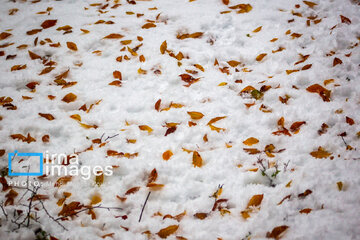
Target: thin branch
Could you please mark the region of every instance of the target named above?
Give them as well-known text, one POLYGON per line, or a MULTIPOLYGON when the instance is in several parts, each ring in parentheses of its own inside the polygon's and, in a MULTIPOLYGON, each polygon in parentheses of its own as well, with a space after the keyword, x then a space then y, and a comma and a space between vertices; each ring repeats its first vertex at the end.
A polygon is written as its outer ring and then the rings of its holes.
POLYGON ((45 212, 48 216, 48 217, 58 224, 59 225, 65 230, 67 231, 69 230, 65 227, 52 216, 51 216, 45 207, 44 204, 40 198, 39 199, 39 200, 45 212))
POLYGON ((116 134, 112 136, 109 136, 104 140, 105 142, 109 139, 113 138, 119 135, 120 134, 116 134))
POLYGON ((141 212, 139 219, 138 223, 139 221, 140 223, 143 213, 143 212, 145 208, 147 202, 151 193, 151 192, 150 190, 147 196, 143 206, 141 212))
POLYGON ((85 211, 93 209, 106 209, 110 211, 111 209, 122 210, 122 208, 116 207, 104 207, 100 205, 96 206, 86 207, 85 208, 68 215, 56 218, 55 217, 55 221, 57 221, 63 219, 67 217, 73 216, 85 211))
POLYGON ((1 202, 0 205, 0 207, 6 219, 7 220, 8 220, 8 216, 5 210, 3 204, 5 203, 1 202))

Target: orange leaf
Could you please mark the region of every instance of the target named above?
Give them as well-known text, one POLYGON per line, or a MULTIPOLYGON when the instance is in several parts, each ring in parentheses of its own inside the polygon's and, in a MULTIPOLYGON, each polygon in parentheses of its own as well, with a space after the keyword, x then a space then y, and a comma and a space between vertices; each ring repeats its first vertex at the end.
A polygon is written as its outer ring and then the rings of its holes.
POLYGON ((103 39, 119 39, 123 37, 123 35, 115 33, 111 33, 113 34, 110 34, 104 37, 103 39))
POLYGON ((3 40, 11 36, 12 34, 11 33, 3 32, 1 33, 0 34, 0 40, 3 40))
POLYGON ((306 90, 309 92, 314 93, 318 93, 323 100, 323 101, 328 102, 330 101, 330 98, 331 90, 327 90, 327 89, 318 84, 316 84, 309 86, 306 90))
POLYGON ((254 195, 249 201, 247 205, 247 208, 252 207, 258 207, 261 203, 263 199, 263 194, 259 195, 254 195))
POLYGON ((343 63, 342 60, 336 57, 335 57, 333 61, 333 67, 334 67, 339 64, 342 64, 343 63))
POLYGON ((263 54, 259 54, 256 58, 256 61, 260 61, 268 54, 264 53, 261 53, 263 54))
POLYGON ((23 65, 15 65, 11 67, 11 71, 16 71, 24 69, 26 69, 27 65, 25 64, 23 65))
POLYGON ((227 62, 231 67, 235 67, 239 65, 241 62, 233 60, 227 62))
POLYGON ((153 23, 147 23, 142 26, 143 29, 147 29, 156 27, 157 26, 153 23))
POLYGON ((54 187, 59 187, 66 184, 70 181, 72 180, 72 176, 63 176, 65 177, 60 177, 56 182, 54 185, 54 187))
POLYGON ((196 112, 192 111, 193 112, 186 112, 190 115, 191 119, 197 120, 201 119, 204 115, 201 113, 200 112, 196 112))
POLYGON ((221 116, 223 117, 216 117, 210 120, 207 124, 208 125, 210 125, 216 122, 225 118, 227 117, 225 116, 221 116))
POLYGON ((159 99, 155 104, 155 110, 160 111, 160 109, 161 99, 159 99))
POLYGON ((164 186, 164 184, 150 183, 149 184, 148 182, 147 187, 149 187, 151 191, 156 191, 161 190, 164 186))
POLYGON ((261 31, 262 27, 263 26, 260 26, 252 31, 255 33, 256 33, 260 31, 261 31))
POLYGON ((308 1, 303 1, 305 4, 311 8, 312 8, 317 5, 316 3, 308 1))
POLYGON ((69 93, 63 97, 62 101, 66 102, 67 103, 74 102, 77 98, 77 96, 76 95, 72 93, 69 93))
POLYGON ((198 168, 202 167, 203 163, 202 157, 200 155, 197 151, 194 151, 193 154, 193 159, 192 164, 193 162, 194 167, 200 167, 198 168))
POLYGON ((320 146, 317 151, 314 151, 310 153, 314 158, 325 158, 329 157, 332 153, 328 152, 325 150, 320 146))
POLYGON ((166 238, 174 233, 178 230, 179 225, 172 225, 170 226, 169 226, 160 230, 157 234, 160 238, 166 238))
POLYGON ((244 151, 251 155, 257 154, 261 152, 261 151, 255 148, 243 148, 244 151))
POLYGON ((170 159, 171 158, 173 154, 171 150, 168 150, 164 152, 162 156, 165 161, 166 159, 166 161, 170 159))
POLYGON ((167 42, 165 41, 161 44, 160 49, 161 54, 164 54, 167 49, 167 42))
POLYGON ((113 73, 113 77, 116 79, 122 80, 122 75, 120 71, 114 71, 113 73))
POLYGON ((260 141, 258 139, 251 137, 242 142, 246 145, 249 146, 259 143, 258 142, 260 141))
POLYGON ((114 81, 113 80, 110 84, 109 82, 109 85, 118 86, 116 87, 121 87, 121 83, 122 85, 121 81, 117 80, 114 81))
POLYGON ((66 42, 68 48, 73 51, 77 51, 78 49, 76 44, 72 42, 66 42))
POLYGON ((146 125, 141 125, 140 124, 139 129, 143 131, 148 131, 148 133, 150 133, 154 130, 152 128, 146 125))
POLYGON ((91 201, 90 205, 94 205, 97 204, 102 201, 101 196, 100 194, 94 194, 91 199, 91 201))
POLYGON ((201 220, 205 219, 208 215, 208 213, 198 213, 194 214, 194 216, 195 217, 201 220))
POLYGON ((38 55, 30 51, 28 51, 29 55, 32 60, 39 59, 40 59, 42 58, 38 55))
POLYGON ((222 0, 222 1, 224 5, 228 5, 229 4, 229 0, 222 0))
POLYGON ((127 195, 133 194, 139 191, 140 189, 140 187, 134 187, 132 189, 131 187, 128 191, 127 189, 127 192, 124 194, 127 195))
POLYGON ((294 133, 295 132, 297 133, 300 129, 300 128, 303 124, 307 124, 306 123, 305 121, 298 121, 300 122, 295 122, 291 125, 290 130, 290 131, 294 133))

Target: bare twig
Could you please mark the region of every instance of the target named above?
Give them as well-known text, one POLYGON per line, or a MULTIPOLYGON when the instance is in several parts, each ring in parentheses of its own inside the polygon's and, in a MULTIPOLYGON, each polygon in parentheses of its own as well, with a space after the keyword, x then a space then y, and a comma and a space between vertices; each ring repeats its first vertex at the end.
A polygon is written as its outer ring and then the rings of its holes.
POLYGON ((151 192, 150 190, 147 196, 143 206, 141 212, 139 219, 138 223, 139 221, 140 223, 143 213, 143 212, 145 208, 147 202, 151 193, 151 192))
POLYGON ((104 140, 105 142, 109 139, 113 138, 119 135, 120 134, 116 134, 112 136, 109 136, 104 140))
POLYGON ((7 220, 8 220, 8 216, 5 210, 3 204, 5 203, 1 202, 0 205, 0 207, 6 219, 7 220))
POLYGON ((45 207, 44 204, 40 198, 39 199, 39 200, 45 212, 48 216, 48 217, 58 224, 59 225, 65 230, 67 231, 69 230, 65 227, 57 220, 52 216, 51 216, 45 207))
POLYGON ((68 215, 59 217, 54 219, 56 221, 63 219, 67 217, 74 216, 82 212, 93 209, 106 209, 110 211, 110 210, 114 209, 118 210, 122 210, 122 208, 116 207, 104 207, 100 205, 95 206, 85 207, 85 208, 68 215))

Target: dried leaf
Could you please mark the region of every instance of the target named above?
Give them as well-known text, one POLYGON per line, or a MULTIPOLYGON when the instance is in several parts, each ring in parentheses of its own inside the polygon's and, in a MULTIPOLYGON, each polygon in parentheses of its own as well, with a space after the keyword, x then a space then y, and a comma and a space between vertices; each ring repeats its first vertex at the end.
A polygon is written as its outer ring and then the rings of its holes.
POLYGON ((226 62, 232 67, 237 67, 240 63, 241 65, 241 62, 233 60, 226 62))
POLYGON ((132 189, 131 187, 128 191, 127 189, 127 192, 124 194, 127 195, 133 194, 139 191, 140 189, 140 187, 134 187, 132 189))
POLYGON ((336 57, 335 57, 333 61, 333 67, 334 67, 339 64, 342 64, 343 63, 342 60, 336 57))
POLYGON ((113 72, 113 77, 116 79, 122 80, 122 76, 121 72, 116 70, 116 71, 113 72))
POLYGON ((166 238, 171 235, 175 233, 178 230, 179 226, 180 225, 172 225, 170 226, 169 226, 160 230, 157 234, 160 238, 166 238))
POLYGON ((55 25, 56 25, 57 21, 58 20, 45 20, 41 25, 42 28, 45 29, 52 27, 55 25))
POLYGON ((156 168, 154 168, 150 174, 148 178, 148 184, 156 181, 156 180, 158 176, 156 168))
POLYGON ((62 100, 63 101, 67 103, 74 102, 77 98, 77 96, 76 95, 72 93, 69 93, 65 95, 62 100))
POLYGON ((73 51, 77 51, 78 49, 76 44, 72 42, 66 42, 68 48, 73 51))
POLYGON ((62 216, 66 217, 72 215, 76 213, 76 210, 80 210, 83 206, 80 202, 76 202, 74 201, 68 204, 64 204, 63 208, 62 209, 58 214, 58 216, 62 216))
POLYGON ((303 124, 307 124, 306 123, 305 121, 298 121, 300 122, 295 122, 291 125, 290 130, 291 132, 296 133, 300 130, 300 128, 303 124))
POLYGON ((317 5, 316 3, 308 1, 303 1, 308 7, 312 8, 317 5))
POLYGON ((194 217, 200 219, 201 220, 205 219, 208 215, 208 213, 198 213, 194 214, 194 217))
POLYGON ((268 54, 265 53, 261 53, 263 54, 259 54, 256 58, 256 61, 262 61, 262 59, 268 54))
POLYGON ((111 33, 113 34, 110 34, 104 37, 103 39, 119 39, 125 37, 123 35, 115 33, 111 33))
POLYGON ((323 100, 323 101, 328 102, 330 101, 330 98, 331 90, 327 90, 327 89, 318 84, 316 84, 309 86, 306 90, 309 92, 314 93, 318 93, 323 100))
POLYGON ((70 181, 72 180, 72 176, 63 176, 65 177, 60 177, 56 182, 54 185, 54 187, 61 187, 61 186, 66 184, 70 181))
POLYGON ((200 112, 196 112, 192 111, 193 112, 186 112, 190 115, 191 119, 196 120, 197 120, 201 119, 204 115, 200 112))
POLYGON ((261 203, 263 199, 263 194, 259 195, 254 195, 249 201, 247 205, 247 208, 254 207, 258 207, 261 203))
POLYGON ((270 234, 270 232, 267 232, 266 237, 269 238, 273 238, 277 240, 281 238, 281 237, 285 231, 287 228, 288 230, 288 226, 284 225, 276 227, 275 227, 270 234))
POLYGON ((196 167, 200 167, 198 168, 202 167, 203 163, 202 157, 200 155, 197 151, 194 151, 193 154, 193 158, 192 162, 195 168, 196 167))
POLYGON ((32 60, 39 59, 40 59, 42 58, 38 55, 30 51, 28 51, 29 55, 32 60))
POLYGON ((351 25, 351 20, 348 18, 342 15, 340 15, 341 21, 343 23, 345 23, 349 25, 350 23, 351 25))
POLYGON ((5 195, 6 199, 6 200, 4 204, 5 206, 10 205, 14 205, 14 200, 18 195, 18 193, 14 190, 12 189, 5 195))
POLYGON ((258 143, 259 141, 257 138, 251 137, 242 142, 246 145, 249 146, 251 146, 258 143))
POLYGON ((51 121, 55 119, 53 116, 54 115, 43 113, 39 113, 39 117, 40 116, 47 119, 47 120, 51 121))
POLYGON ((157 26, 153 23, 147 23, 142 26, 143 29, 147 29, 156 27, 157 26))
POLYGON ((26 69, 27 65, 25 64, 23 65, 15 65, 11 67, 11 71, 16 71, 26 69))
POLYGON ((1 32, 0 35, 0 40, 3 40, 11 36, 13 34, 5 32, 1 32))
POLYGON ((167 42, 165 41, 161 44, 160 49, 161 54, 164 54, 167 49, 167 42))
POLYGON ((166 161, 170 159, 173 155, 172 151, 170 150, 168 150, 164 152, 162 156, 165 161, 166 159, 166 161))
POLYGON ((261 151, 255 148, 243 148, 244 151, 251 155, 254 155, 260 153, 261 151))
POLYGON ((160 111, 161 99, 160 99, 155 103, 155 107, 154 105, 155 110, 157 110, 159 112, 160 111))
POLYGON ((139 129, 143 131, 148 131, 148 133, 150 133, 154 130, 152 128, 146 125, 141 125, 140 124, 139 129))
POLYGON ((99 171, 96 175, 95 179, 95 183, 100 187, 103 183, 104 181, 104 173, 102 172, 99 173, 99 171))
POLYGON ((99 203, 103 200, 102 199, 100 194, 94 194, 91 199, 91 201, 90 205, 94 205, 99 203))
POLYGON ((314 158, 326 158, 332 155, 332 153, 328 152, 324 149, 321 147, 319 147, 317 151, 314 151, 310 153, 314 158))
POLYGON ((308 214, 313 210, 310 208, 306 208, 304 209, 303 209, 299 211, 301 214, 306 213, 304 214, 308 214))

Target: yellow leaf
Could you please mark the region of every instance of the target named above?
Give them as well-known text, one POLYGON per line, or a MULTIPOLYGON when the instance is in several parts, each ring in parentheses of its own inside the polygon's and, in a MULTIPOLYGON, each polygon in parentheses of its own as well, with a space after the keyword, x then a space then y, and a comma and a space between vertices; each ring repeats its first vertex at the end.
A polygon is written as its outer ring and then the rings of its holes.
POLYGON ((200 112, 196 112, 192 111, 193 112, 186 112, 190 115, 191 119, 197 120, 201 119, 204 115, 201 113, 200 112))
POLYGON ((140 74, 144 74, 144 76, 147 72, 147 71, 140 68, 138 70, 139 75, 140 74))
POLYGON ((241 62, 233 60, 227 62, 231 67, 235 67, 239 65, 241 62))
POLYGON ((221 116, 223 117, 216 117, 210 120, 207 124, 208 125, 210 125, 216 122, 225 118, 227 117, 225 116, 221 116))
POLYGON ((305 4, 311 8, 312 8, 317 5, 316 3, 308 1, 303 1, 305 4))
POLYGON ((113 34, 110 34, 104 37, 103 39, 119 39, 123 37, 123 35, 115 33, 111 33, 113 34))
POLYGON ((127 49, 130 53, 132 56, 137 56, 137 54, 132 48, 128 47, 127 48, 127 49))
POLYGON ((97 173, 100 175, 96 175, 95 180, 96 184, 99 186, 101 186, 103 184, 104 180, 104 175, 101 171, 101 173, 97 173))
POLYGON ((225 209, 221 208, 223 209, 220 209, 220 213, 223 217, 225 214, 231 214, 231 212, 229 210, 225 209))
POLYGON ((131 44, 132 40, 123 40, 119 42, 123 45, 126 45, 131 44))
POLYGON ((223 86, 227 85, 227 82, 221 82, 221 83, 217 85, 219 86, 223 86))
POLYGON ((208 124, 208 126, 209 126, 211 130, 219 132, 221 131, 225 131, 227 129, 217 127, 211 124, 208 124))
POLYGON ((205 71, 205 70, 202 65, 198 64, 194 64, 194 66, 203 72, 205 71))
POLYGON ((195 168, 196 167, 202 167, 203 163, 202 159, 200 155, 197 151, 194 151, 193 154, 193 162, 192 162, 195 168))
POLYGON ((179 225, 172 225, 170 226, 169 226, 160 230, 157 234, 160 238, 166 238, 174 233, 178 230, 179 225))
POLYGON ((258 139, 251 137, 242 142, 246 145, 249 146, 259 143, 258 142, 260 141, 258 139))
POLYGON ((99 127, 96 125, 90 125, 79 122, 80 126, 86 129, 94 128, 95 129, 99 127))
POLYGON ((90 205, 94 205, 101 202, 102 200, 100 194, 94 194, 91 199, 91 201, 90 205))
POLYGON ((143 131, 148 131, 148 133, 150 133, 154 130, 152 128, 146 125, 141 125, 140 124, 139 129, 143 131))
POLYGON ((290 180, 286 185, 285 187, 289 188, 291 186, 292 182, 292 180, 290 180))
POLYGON ((156 191, 161 190, 164 186, 164 184, 150 183, 148 183, 147 185, 148 189, 149 187, 151 191, 156 191))
POLYGON ((252 207, 258 207, 261 203, 263 199, 263 194, 259 195, 255 195, 250 199, 248 203, 247 208, 252 207))
POLYGON ((329 152, 328 152, 320 146, 317 151, 314 151, 310 153, 314 158, 326 158, 330 156, 331 155, 333 154, 329 152))
POLYGON ((161 54, 164 54, 167 49, 167 42, 165 41, 161 44, 160 49, 161 54))

